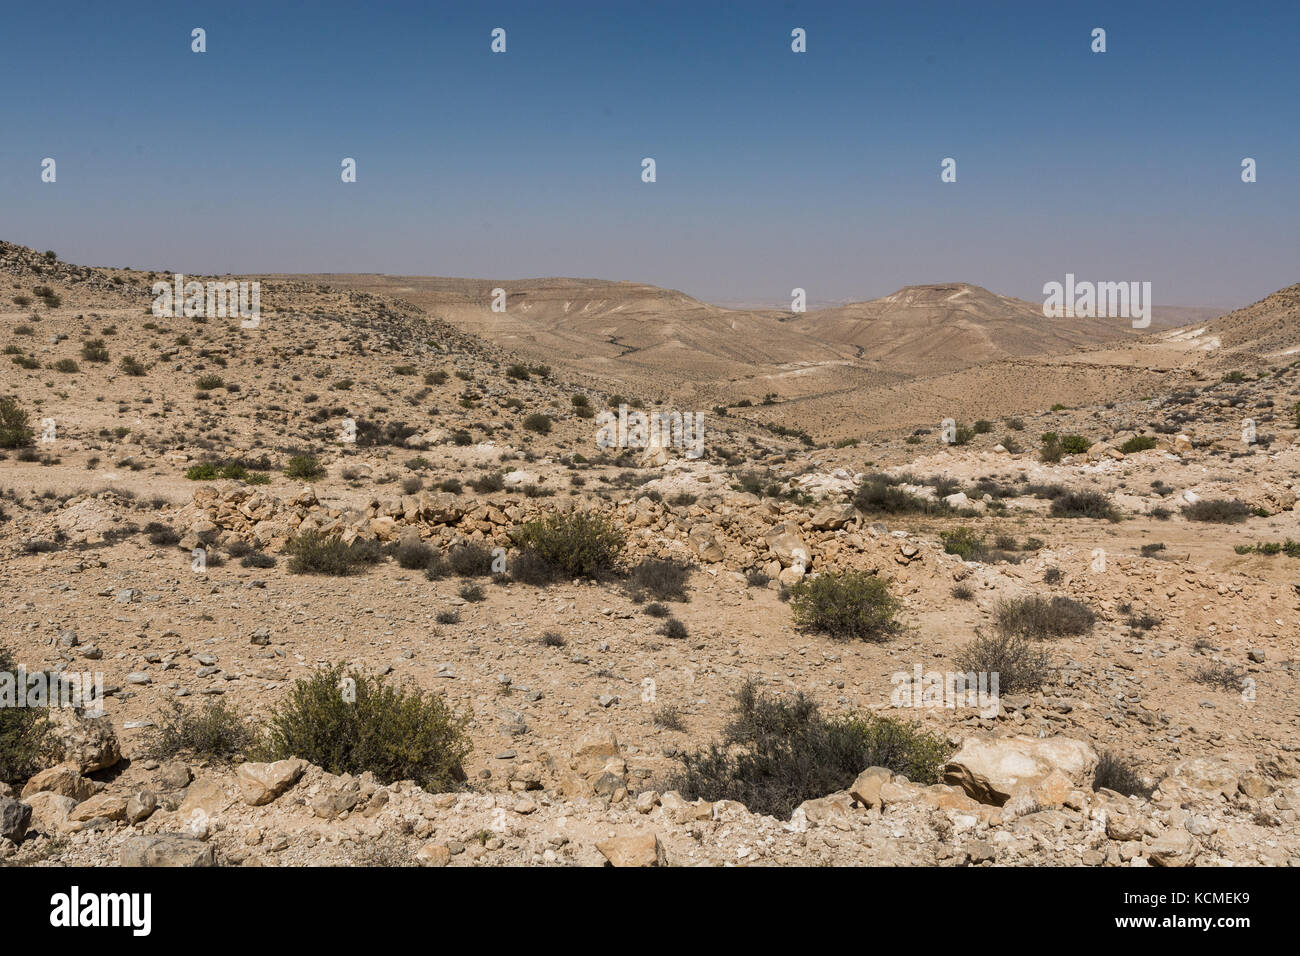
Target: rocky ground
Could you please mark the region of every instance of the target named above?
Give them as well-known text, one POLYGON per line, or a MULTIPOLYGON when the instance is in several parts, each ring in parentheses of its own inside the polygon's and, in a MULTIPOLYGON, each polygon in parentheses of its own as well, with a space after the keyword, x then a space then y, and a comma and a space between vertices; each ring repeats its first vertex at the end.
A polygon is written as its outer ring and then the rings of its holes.
POLYGON ((999 419, 946 445, 939 421, 821 447, 731 417, 707 416, 704 457, 597 448, 594 413, 639 399, 571 385, 398 300, 295 281, 263 283, 261 323, 152 317, 148 286, 167 275, 75 267, 9 244, 0 246, 4 387, 31 415, 35 444, 0 452, 0 621, 7 650, 30 671, 102 672, 108 696, 104 718, 58 713, 59 758, 0 797, 0 858, 9 864, 506 864, 1288 865, 1299 861, 1296 641, 1300 623, 1300 555, 1259 546, 1299 539, 1298 369, 1283 361, 1225 370, 1221 357, 1168 374, 1159 393, 999 419), (299 677, 336 662, 438 692, 470 722, 464 789, 438 794, 294 762, 229 764, 190 754, 151 759, 149 745, 166 706, 219 697, 260 723, 299 677), (829 714, 868 712, 916 721, 951 744, 941 783, 922 786, 878 768, 778 819, 727 801, 687 801, 669 787, 679 756, 722 735, 737 688, 754 678, 774 693, 807 692, 829 714), (539 588, 502 576, 429 578, 388 558, 349 578, 291 574, 284 546, 307 529, 349 541, 500 548, 509 568, 516 529, 536 516, 575 509, 601 512, 628 536, 624 563, 666 557, 691 566, 685 601, 665 601, 678 637, 624 579, 571 579, 539 588), (892 675, 946 670, 977 635, 989 632, 1000 602, 1029 595, 1071 597, 1097 616, 1087 633, 1047 641, 1052 678, 1034 693, 1004 693, 994 710, 891 707, 892 675), (794 627, 788 590, 809 576, 852 569, 883 579, 901 602, 901 630, 885 642, 846 641, 794 627), (1093 771, 1104 753, 1121 754, 1144 776, 1150 797, 1093 789, 1093 771), (1052 486, 1104 493, 1118 519, 1054 515, 1052 486), (854 496, 877 475, 934 508, 888 514, 854 496), (1192 520, 1185 508, 1231 498, 1248 510, 1234 522, 1192 520), (1042 461, 1040 434, 1086 435, 1088 450, 1042 461), (942 535, 964 527, 998 548, 965 561, 942 535), (315 457, 323 471, 286 473, 299 456, 315 457))

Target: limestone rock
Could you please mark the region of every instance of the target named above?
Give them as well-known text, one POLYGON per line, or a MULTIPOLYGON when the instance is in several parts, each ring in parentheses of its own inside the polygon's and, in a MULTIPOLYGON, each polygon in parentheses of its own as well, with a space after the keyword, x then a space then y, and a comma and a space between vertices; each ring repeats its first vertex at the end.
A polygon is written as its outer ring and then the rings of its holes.
POLYGON ((31 778, 21 791, 24 799, 34 794, 42 792, 52 792, 81 802, 90 798, 94 792, 94 783, 80 774, 75 766, 68 764, 62 764, 40 772, 31 778))
POLYGON ((82 775, 114 766, 121 758, 120 746, 107 715, 93 718, 81 716, 73 708, 50 708, 51 733, 55 750, 63 762, 73 765, 82 775))
POLYGON ((285 792, 299 779, 306 768, 306 762, 296 758, 267 763, 244 763, 239 766, 236 773, 237 782, 244 802, 252 806, 259 806, 269 803, 285 792))
POLYGON ((215 856, 213 847, 197 839, 173 834, 155 834, 132 838, 123 845, 120 854, 120 864, 125 867, 215 867, 215 856))
POLYGON ((1095 769, 1099 757, 1090 745, 1083 741, 1057 736, 1048 738, 1012 737, 993 739, 968 738, 944 767, 944 782, 960 786, 971 796, 982 803, 1002 805, 1022 786, 1033 787, 1043 783, 1054 771, 1058 771, 1073 784, 1082 785, 1095 769))
POLYGON ((608 865, 616 867, 652 867, 665 865, 665 856, 656 834, 647 834, 616 837, 598 844, 596 848, 607 860, 608 865))

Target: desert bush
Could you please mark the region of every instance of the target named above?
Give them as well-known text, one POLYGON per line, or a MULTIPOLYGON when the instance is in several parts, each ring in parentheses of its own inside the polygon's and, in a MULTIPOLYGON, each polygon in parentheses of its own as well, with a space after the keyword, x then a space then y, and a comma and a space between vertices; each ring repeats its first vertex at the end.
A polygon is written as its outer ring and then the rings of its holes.
POLYGON ((1150 797, 1153 788, 1144 784, 1136 764, 1130 759, 1113 751, 1107 750, 1102 753, 1095 771, 1092 788, 1095 792, 1104 788, 1129 796, 1150 797))
POLYGON ((541 557, 529 547, 515 550, 508 562, 508 573, 511 580, 531 586, 543 586, 554 581, 560 575, 555 567, 541 557))
POLYGON ((1119 447, 1119 451, 1127 455, 1146 450, 1149 450, 1156 447, 1157 441, 1153 436, 1135 435, 1127 440, 1119 447))
POLYGON ((921 784, 935 784, 951 749, 944 739, 910 724, 869 714, 824 718, 813 700, 802 693, 790 699, 762 695, 754 682, 748 682, 737 692, 734 716, 719 743, 679 755, 681 767, 665 785, 680 792, 687 800, 733 800, 744 804, 751 812, 788 818, 800 803, 848 788, 864 768, 875 766, 887 768, 921 784))
POLYGON ((534 413, 527 416, 522 423, 525 430, 545 435, 551 431, 552 421, 549 416, 541 413, 534 413))
POLYGON ((1119 512, 1104 493, 1092 490, 1067 491, 1053 499, 1050 508, 1050 514, 1057 517, 1071 517, 1102 518, 1113 521, 1118 520, 1119 512))
POLYGON ((221 376, 214 374, 206 374, 199 377, 196 381, 196 388, 202 391, 208 391, 224 387, 225 382, 221 376))
POLYGON ((180 535, 171 527, 160 522, 149 522, 143 530, 151 544, 158 546, 173 546, 179 543, 180 535))
POLYGON ((1227 523, 1240 523, 1253 513, 1248 504, 1237 499, 1202 499, 1191 504, 1185 505, 1181 510, 1184 517, 1193 521, 1227 523))
POLYGON ((130 376, 137 377, 144 376, 146 372, 145 366, 132 356, 124 356, 120 361, 119 366, 122 372, 130 376))
MULTIPOLYGON (((3 706, 0 710, 0 782, 19 787, 33 774, 47 766, 46 755, 50 732, 47 708, 30 706, 25 707, 3 706)), ((13 675, 17 680, 17 664, 6 648, 0 645, 0 673, 13 675)))
POLYGON ((1230 665, 1219 662, 1213 662, 1200 666, 1192 675, 1192 681, 1202 684, 1218 689, 1227 691, 1240 689, 1245 676, 1244 672, 1230 665))
POLYGON ((485 546, 469 543, 451 548, 447 556, 448 563, 453 573, 461 577, 467 577, 486 576, 492 573, 493 558, 491 553, 485 546))
POLYGON ((394 556, 400 567, 410 570, 425 569, 435 555, 434 548, 422 541, 403 540, 399 542, 394 550, 394 556))
POLYGON ((969 527, 962 526, 956 529, 941 531, 940 536, 946 553, 957 555, 965 561, 978 561, 983 559, 986 549, 983 537, 969 527))
POLYGON ((1069 435, 1061 436, 1054 432, 1048 432, 1041 436, 1040 459, 1047 463, 1058 463, 1064 455, 1085 453, 1092 445, 1092 441, 1080 435, 1069 435))
POLYGON ((652 721, 654 725, 663 729, 683 732, 686 728, 683 711, 677 705, 665 705, 656 709, 652 715, 652 721))
POLYGON ((468 482, 475 491, 482 493, 489 493, 498 492, 504 489, 504 478, 499 472, 485 472, 468 482))
POLYGON ((344 576, 359 573, 365 565, 375 563, 380 555, 378 547, 372 543, 359 539, 350 545, 345 543, 339 538, 327 536, 316 531, 309 531, 298 535, 289 541, 285 548, 286 554, 290 555, 289 572, 297 574, 314 574, 334 576, 344 576))
POLYGON ((635 591, 645 593, 659 600, 685 602, 688 598, 685 588, 690 573, 690 569, 671 560, 646 558, 630 570, 627 584, 635 591))
POLYGON ((57 360, 52 366, 53 370, 63 373, 72 374, 77 373, 81 370, 78 364, 75 360, 68 358, 57 360))
POLYGON ((890 594, 887 583, 882 578, 859 571, 825 572, 803 580, 792 588, 792 611, 796 625, 807 630, 824 632, 836 638, 848 638, 883 642, 898 628, 894 618, 901 604, 890 594))
POLYGON ((626 544, 626 536, 605 516, 594 512, 574 511, 565 513, 555 513, 529 522, 515 532, 512 538, 520 548, 529 550, 540 560, 556 571, 570 577, 595 577, 603 573, 613 571, 626 544))
POLYGON ((7 449, 24 448, 34 444, 35 432, 30 426, 28 415, 15 398, 8 396, 0 396, 0 448, 7 449))
POLYGON ((665 637, 672 639, 685 639, 688 635, 688 630, 683 622, 676 618, 669 618, 658 628, 658 633, 665 637))
POLYGON ((227 762, 244 755, 256 739, 250 724, 229 704, 221 698, 210 698, 203 704, 186 707, 173 700, 159 718, 146 748, 149 757, 161 760, 170 759, 182 753, 214 761, 227 762))
POLYGON ((1048 598, 1029 596, 1001 601, 995 610, 995 621, 1000 631, 1007 635, 1017 635, 1036 640, 1083 634, 1092 628, 1096 620, 1096 615, 1087 605, 1070 598, 1059 596, 1048 598))
POLYGON ((855 507, 867 514, 900 514, 944 510, 945 506, 940 502, 931 501, 906 491, 883 476, 876 475, 865 478, 857 490, 853 500, 855 507))
POLYGON ((286 476, 297 479, 306 480, 313 480, 321 478, 326 474, 326 470, 314 456, 308 455, 295 455, 289 459, 285 469, 286 476))
POLYGON ((1027 693, 1039 690, 1047 680, 1051 671, 1050 659, 1040 646, 1017 634, 1003 633, 984 635, 977 632, 977 636, 956 654, 954 660, 958 669, 963 672, 998 674, 998 693, 1027 693))
POLYGON ((297 681, 287 697, 272 710, 259 755, 268 760, 302 758, 334 774, 361 774, 369 771, 384 785, 409 779, 432 792, 446 791, 466 779, 461 765, 471 749, 464 718, 456 714, 440 695, 415 688, 398 688, 383 679, 336 665, 297 681))

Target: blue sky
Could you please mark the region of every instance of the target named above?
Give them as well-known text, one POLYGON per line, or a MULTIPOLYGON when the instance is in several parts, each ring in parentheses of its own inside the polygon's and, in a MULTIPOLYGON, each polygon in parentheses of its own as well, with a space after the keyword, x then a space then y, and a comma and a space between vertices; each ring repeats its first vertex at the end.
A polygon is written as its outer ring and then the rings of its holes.
POLYGON ((1048 280, 1151 280, 1156 303, 1236 307, 1300 279, 1300 3, 1166 2, 716 2, 337 3, 124 3, 8 3, 0 31, 7 94, 0 103, 0 238, 58 252, 70 261, 193 272, 379 272, 507 278, 562 275, 649 281, 714 301, 780 303, 798 285, 813 303, 874 297, 915 282, 968 281, 1037 301, 1048 280), (940 160, 956 158, 958 182, 940 183, 940 160), (358 182, 340 182, 341 158, 357 159, 358 182), (207 53, 190 52, 191 28, 207 29, 207 53), (792 28, 807 29, 808 53, 790 52, 792 28), (40 161, 56 158, 58 183, 40 182, 40 161), (507 53, 490 53, 490 31, 507 29, 507 53), (1089 51, 1094 26, 1107 29, 1107 53, 1089 51), (658 182, 641 183, 641 159, 656 158, 658 182), (1240 161, 1257 160, 1258 183, 1241 183, 1240 161))

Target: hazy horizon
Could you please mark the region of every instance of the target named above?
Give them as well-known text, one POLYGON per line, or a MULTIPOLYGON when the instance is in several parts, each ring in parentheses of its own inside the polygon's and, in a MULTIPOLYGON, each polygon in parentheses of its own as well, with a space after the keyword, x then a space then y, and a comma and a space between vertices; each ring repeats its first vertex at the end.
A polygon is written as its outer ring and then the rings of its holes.
POLYGON ((0 229, 10 241, 57 252, 71 262, 198 273, 364 273, 485 278, 565 276, 646 282, 721 304, 788 302, 791 288, 806 288, 810 307, 882 297, 903 286, 960 280, 1033 302, 1068 272, 1093 281, 1151 281, 1156 305, 1234 309, 1299 280, 1295 221, 1300 213, 1300 68, 1293 54, 1300 6, 1270 2, 1243 10, 1193 2, 1168 11, 1123 4, 849 8, 836 4, 654 5, 501 3, 482 10, 396 3, 374 11, 326 1, 309 7, 269 8, 254 4, 19 7, 9 12, 0 51, 12 68, 0 162, 0 229), (1107 29, 1107 53, 1090 52, 1092 28, 1107 29), (356 158, 357 182, 340 182, 340 161, 356 158), (191 53, 192 28, 206 29, 207 53, 191 53), (507 29, 506 53, 489 51, 494 27, 507 29), (790 31, 807 30, 807 53, 792 53, 790 31), (1241 182, 1242 158, 1257 161, 1258 182, 1241 182), (57 182, 41 182, 42 158, 57 160, 57 182), (957 182, 940 182, 940 162, 956 159, 957 182), (641 160, 655 158, 657 182, 641 182, 641 160))

